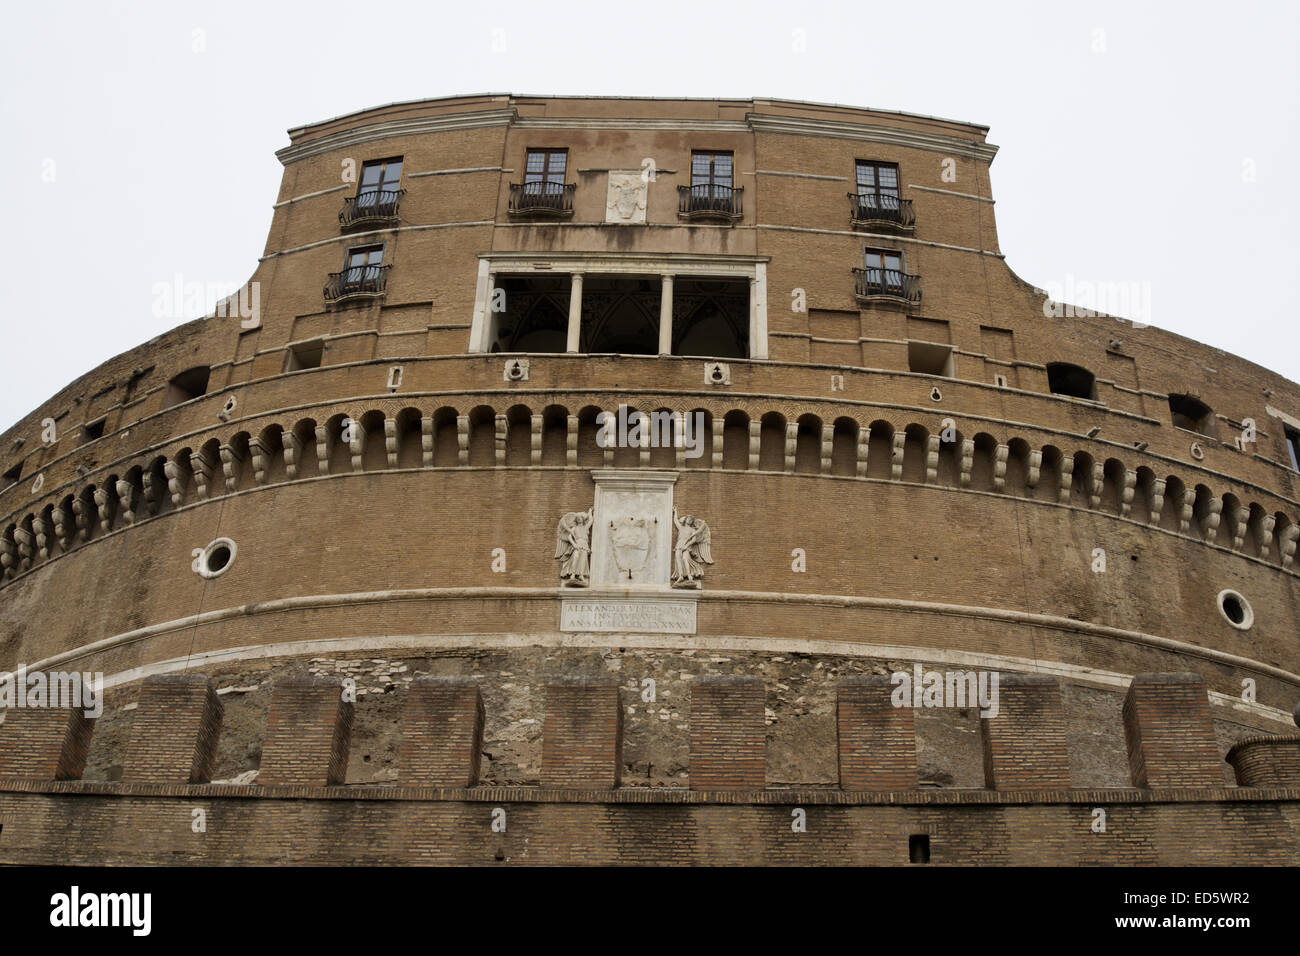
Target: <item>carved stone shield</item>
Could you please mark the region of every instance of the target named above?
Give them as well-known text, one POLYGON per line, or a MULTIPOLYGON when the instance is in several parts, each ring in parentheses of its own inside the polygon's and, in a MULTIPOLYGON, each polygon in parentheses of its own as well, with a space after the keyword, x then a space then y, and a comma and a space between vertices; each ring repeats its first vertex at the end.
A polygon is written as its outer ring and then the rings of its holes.
POLYGON ((622 185, 617 187, 616 202, 616 207, 620 216, 624 219, 630 219, 636 212, 640 202, 641 192, 640 187, 635 185, 622 185))
POLYGON ((650 549, 651 537, 647 519, 626 516, 613 523, 610 529, 610 536, 615 562, 619 569, 626 573, 638 571, 644 566, 650 549))

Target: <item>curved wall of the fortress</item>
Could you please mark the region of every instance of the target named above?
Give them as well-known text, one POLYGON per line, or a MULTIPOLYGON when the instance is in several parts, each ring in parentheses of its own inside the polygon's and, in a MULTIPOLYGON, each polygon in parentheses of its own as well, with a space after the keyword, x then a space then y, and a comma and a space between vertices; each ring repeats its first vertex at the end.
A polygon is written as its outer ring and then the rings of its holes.
MULTIPOLYGON (((1134 782, 1121 707, 1136 674, 1194 672, 1203 679, 1219 758, 1249 737, 1288 732, 1300 688, 1296 548, 1300 533, 1300 477, 1290 464, 1287 428, 1300 428, 1300 386, 1234 356, 1164 331, 1103 316, 1048 318, 1044 293, 1016 278, 998 252, 984 128, 934 119, 775 101, 654 101, 468 97, 386 107, 294 130, 265 251, 250 282, 261 299, 256 323, 219 315, 165 332, 69 384, 0 437, 7 487, 0 488, 0 666, 104 672, 110 687, 79 786, 118 786, 143 680, 201 671, 220 689, 226 717, 210 778, 228 781, 260 768, 272 686, 304 670, 361 685, 344 783, 380 787, 400 772, 401 702, 417 675, 475 678, 485 703, 482 785, 528 788, 543 780, 544 689, 560 677, 612 681, 624 689, 622 781, 639 787, 682 788, 691 768, 687 703, 698 679, 745 675, 764 679, 767 785, 823 789, 837 784, 836 689, 843 678, 922 668, 1054 676, 1060 683, 1071 787, 1124 789, 1134 782), (543 271, 615 267, 621 258, 653 270, 707 262, 749 271, 753 309, 764 310, 766 352, 727 360, 728 381, 711 383, 702 357, 477 353, 471 338, 490 262, 543 271), (694 633, 576 633, 562 629, 555 523, 592 505, 595 475, 611 468, 676 473, 672 503, 710 524, 714 563, 706 569, 694 633), (404 156, 400 223, 357 236, 339 230, 346 162, 404 156), (897 163, 916 212, 915 230, 886 237, 851 226, 845 192, 860 158, 897 163), (596 414, 623 406, 705 416, 702 453, 596 446, 596 414), (569 149, 575 186, 571 219, 542 225, 509 213, 510 186, 535 145, 569 149), (731 150, 745 192, 744 213, 725 226, 678 219, 678 185, 688 181, 692 149, 731 150), (322 284, 351 245, 383 241, 390 272, 383 297, 341 305, 322 300, 322 284), (925 295, 907 304, 854 294, 864 244, 902 247, 925 295), (606 173, 638 167, 647 155, 657 164, 640 227, 606 222, 606 173), (1051 393, 1047 366, 1062 361, 1095 373, 1093 399, 1051 393), (214 578, 194 573, 195 551, 222 537, 238 546, 230 566, 214 578), (952 350, 950 376, 911 371, 908 348, 918 342, 952 350), (1211 410, 1195 431, 1174 424, 1170 396, 1193 395, 1211 410), (1227 589, 1248 601, 1251 621, 1237 628, 1219 608, 1227 589), (320 367, 291 371, 304 344, 320 344, 320 367), (192 397, 177 384, 191 368, 207 371, 192 397), (529 361, 525 380, 504 374, 515 357, 529 361), (638 697, 647 677, 659 688, 653 705, 638 697)), ((979 717, 966 707, 916 713, 918 790, 984 787, 979 717)), ((1234 789, 1233 768, 1217 760, 1225 792, 1234 789)))

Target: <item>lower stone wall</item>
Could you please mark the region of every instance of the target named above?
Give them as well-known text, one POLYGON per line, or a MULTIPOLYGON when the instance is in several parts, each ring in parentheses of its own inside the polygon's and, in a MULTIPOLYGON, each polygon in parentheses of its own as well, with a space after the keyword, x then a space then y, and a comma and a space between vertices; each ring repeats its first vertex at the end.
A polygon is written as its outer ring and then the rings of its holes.
POLYGON ((820 790, 701 792, 653 790, 576 791, 572 790, 373 788, 360 792, 335 788, 0 782, 0 864, 174 865, 179 864, 457 864, 463 865, 688 864, 905 865, 913 859, 913 845, 927 844, 929 864, 1297 865, 1300 861, 1300 789, 1118 790, 846 793, 820 790), (1106 832, 1094 832, 1098 809, 1105 810, 1106 832))
MULTIPOLYGON (((457 648, 399 657, 375 652, 232 669, 203 668, 213 677, 226 711, 212 780, 238 781, 259 768, 273 684, 303 669, 322 679, 355 679, 358 693, 345 783, 388 785, 399 779, 402 709, 413 680, 422 676, 474 679, 481 691, 485 713, 480 783, 497 787, 540 784, 546 683, 559 677, 616 682, 621 689, 624 717, 622 782, 627 786, 687 787, 690 758, 689 723, 692 684, 701 677, 751 676, 763 679, 767 758, 766 781, 769 786, 837 786, 836 685, 840 679, 912 671, 913 662, 795 653, 778 654, 632 648, 555 648, 534 646, 503 649, 457 648), (646 679, 654 680, 655 701, 647 701, 646 679)), ((1122 716, 1123 692, 1061 682, 1071 785, 1078 787, 1128 787, 1131 783, 1122 716)), ((985 783, 978 712, 969 708, 922 708, 914 711, 919 785, 924 788, 981 788, 985 783)), ((121 778, 123 754, 134 725, 137 684, 109 689, 103 716, 97 723, 83 780, 111 782, 121 778)), ((1278 731, 1228 719, 1238 715, 1216 706, 1213 710, 1221 757, 1240 738, 1278 731)), ((1224 785, 1236 782, 1230 764, 1221 762, 1224 785)), ((926 670, 948 668, 926 662, 926 670)))

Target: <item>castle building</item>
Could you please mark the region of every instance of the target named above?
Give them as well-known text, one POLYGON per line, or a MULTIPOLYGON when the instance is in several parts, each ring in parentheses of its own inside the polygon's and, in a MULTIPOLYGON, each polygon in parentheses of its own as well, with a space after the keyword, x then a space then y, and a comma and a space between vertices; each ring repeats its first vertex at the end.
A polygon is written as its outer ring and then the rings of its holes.
POLYGON ((1072 303, 1018 279, 998 249, 986 127, 924 116, 799 102, 480 95, 392 104, 292 129, 266 247, 247 286, 215 311, 115 357, 60 390, 0 437, 0 863, 1216 863, 1300 861, 1300 744, 1291 715, 1300 694, 1300 386, 1242 359, 1160 329, 1103 314, 1132 289, 1088 289, 1072 303))

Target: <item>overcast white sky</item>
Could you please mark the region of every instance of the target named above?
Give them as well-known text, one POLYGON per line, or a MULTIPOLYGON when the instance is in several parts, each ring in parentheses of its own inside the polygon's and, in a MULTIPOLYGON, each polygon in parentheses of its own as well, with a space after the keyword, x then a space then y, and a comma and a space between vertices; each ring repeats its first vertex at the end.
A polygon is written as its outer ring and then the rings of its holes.
POLYGON ((992 168, 1001 246, 1015 272, 1034 284, 1149 282, 1151 323, 1220 347, 1299 380, 1300 142, 1300 3, 873 3, 606 3, 602 4, 249 2, 9 3, 1 39, 4 216, 0 322, 0 431, 80 374, 200 312, 156 318, 154 285, 175 281, 236 284, 248 279, 264 246, 282 169, 274 155, 290 127, 393 101, 482 92, 719 97, 776 97, 892 109, 984 123, 1001 150, 992 168), (504 30, 504 50, 493 50, 494 30, 504 30))

